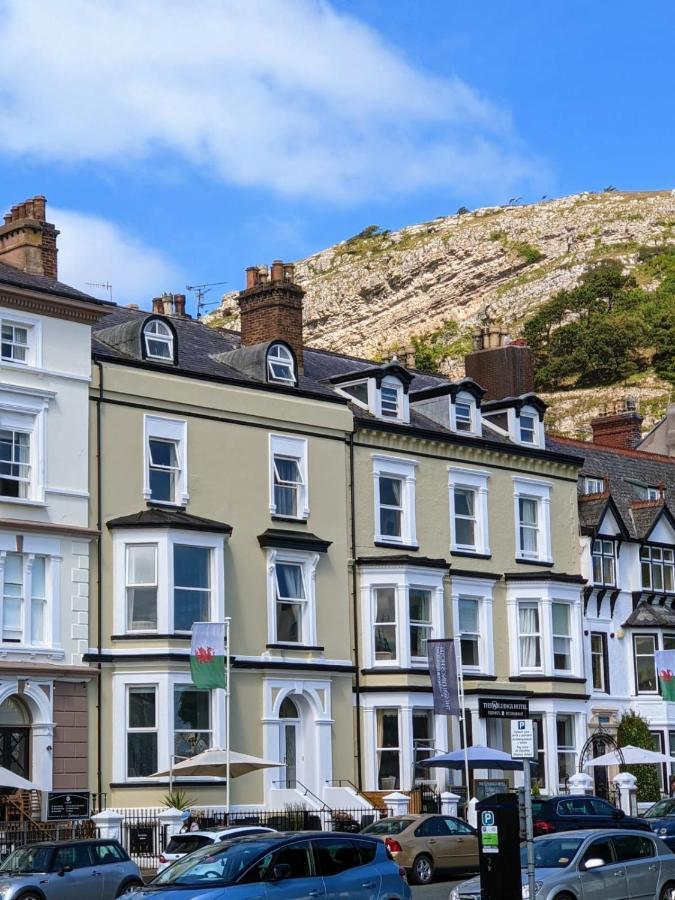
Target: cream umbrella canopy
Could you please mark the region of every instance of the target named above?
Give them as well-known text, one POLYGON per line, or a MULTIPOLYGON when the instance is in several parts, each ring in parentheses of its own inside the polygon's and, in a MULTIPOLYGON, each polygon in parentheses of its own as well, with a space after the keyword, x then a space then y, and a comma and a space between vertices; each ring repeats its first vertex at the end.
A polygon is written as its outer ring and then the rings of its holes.
MULTIPOLYGON (((213 747, 175 764, 171 769, 155 773, 151 777, 174 777, 178 776, 191 777, 227 777, 227 749, 213 747)), ((256 771, 268 768, 283 766, 281 762, 268 760, 230 750, 229 756, 230 777, 235 778, 256 771)))
POLYGON ((28 780, 5 768, 0 766, 0 787, 11 788, 18 790, 37 791, 43 790, 43 788, 28 780))
POLYGON ((641 765, 671 763, 675 764, 675 758, 663 753, 628 745, 620 748, 620 752, 615 750, 589 760, 584 764, 584 768, 602 766, 625 765, 641 765))

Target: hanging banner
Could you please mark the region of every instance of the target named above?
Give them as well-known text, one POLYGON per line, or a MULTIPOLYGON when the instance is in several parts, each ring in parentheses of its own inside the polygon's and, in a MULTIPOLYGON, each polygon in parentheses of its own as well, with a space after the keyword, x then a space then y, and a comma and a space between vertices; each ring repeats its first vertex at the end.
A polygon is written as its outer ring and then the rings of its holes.
POLYGON ((196 688, 209 689, 227 689, 225 662, 225 623, 215 623, 195 622, 192 627, 192 636, 190 660, 192 680, 196 688))
POLYGON ((458 716, 462 714, 459 699, 459 684, 457 670, 454 639, 435 639, 427 641, 427 646, 430 676, 432 685, 435 713, 458 716))
POLYGON ((675 701, 675 650, 655 651, 655 664, 658 678, 660 693, 663 699, 669 701, 675 701))

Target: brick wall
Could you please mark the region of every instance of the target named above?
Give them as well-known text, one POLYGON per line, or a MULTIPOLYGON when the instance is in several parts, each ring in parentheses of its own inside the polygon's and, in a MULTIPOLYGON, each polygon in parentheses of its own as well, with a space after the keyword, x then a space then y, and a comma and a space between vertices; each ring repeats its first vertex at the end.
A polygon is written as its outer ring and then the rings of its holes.
POLYGON ((55 725, 53 743, 53 787, 54 791, 67 790, 82 790, 88 788, 88 731, 87 684, 80 682, 66 682, 54 681, 53 711, 55 725))
POLYGON ((303 332, 303 307, 302 300, 304 293, 300 287, 292 283, 282 283, 268 282, 253 287, 240 293, 238 301, 241 313, 241 342, 243 347, 275 340, 282 340, 289 344, 295 354, 299 367, 302 366, 303 332))
POLYGON ((466 376, 474 380, 486 390, 485 401, 496 400, 508 397, 513 397, 534 391, 534 369, 532 352, 529 347, 515 344, 490 349, 478 350, 468 354, 465 359, 466 376))
POLYGON ((635 411, 625 411, 612 415, 605 415, 592 420, 591 425, 593 432, 593 443, 603 446, 622 449, 634 449, 641 442, 641 425, 644 418, 635 411))

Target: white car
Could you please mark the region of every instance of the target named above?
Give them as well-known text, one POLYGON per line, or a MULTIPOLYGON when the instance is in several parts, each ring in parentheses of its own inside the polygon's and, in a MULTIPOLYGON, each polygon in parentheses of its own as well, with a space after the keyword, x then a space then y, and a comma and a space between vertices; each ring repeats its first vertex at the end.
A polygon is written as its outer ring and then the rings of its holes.
POLYGON ((230 838, 272 832, 276 830, 268 827, 250 825, 252 826, 236 826, 220 829, 207 829, 198 831, 175 834, 169 841, 168 845, 159 857, 157 874, 177 860, 198 849, 213 843, 217 843, 230 838))

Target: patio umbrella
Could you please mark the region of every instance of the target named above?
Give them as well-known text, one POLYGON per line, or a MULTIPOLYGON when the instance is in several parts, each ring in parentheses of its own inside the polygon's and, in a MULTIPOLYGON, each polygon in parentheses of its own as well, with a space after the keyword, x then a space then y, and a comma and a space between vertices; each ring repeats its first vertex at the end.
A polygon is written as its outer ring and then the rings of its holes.
POLYGON ((465 769, 465 756, 470 769, 484 769, 523 770, 523 760, 514 759, 506 752, 481 745, 475 745, 467 749, 466 754, 464 750, 457 750, 420 761, 421 766, 455 769, 465 769))
MULTIPOLYGON (((226 749, 215 747, 206 750, 194 756, 177 763, 169 770, 154 773, 151 777, 192 776, 211 777, 226 777, 227 771, 227 753, 226 749)), ((284 764, 237 752, 230 750, 230 775, 232 779, 251 772, 272 767, 279 767, 284 764)))
POLYGON ((621 748, 622 760, 618 751, 611 751, 602 755, 589 760, 584 764, 584 768, 602 766, 623 765, 621 764, 632 765, 672 763, 675 764, 675 758, 663 753, 653 751, 629 745, 621 748))
POLYGON ((0 787, 9 788, 13 788, 17 790, 40 791, 42 788, 30 781, 3 767, 0 767, 0 787))

